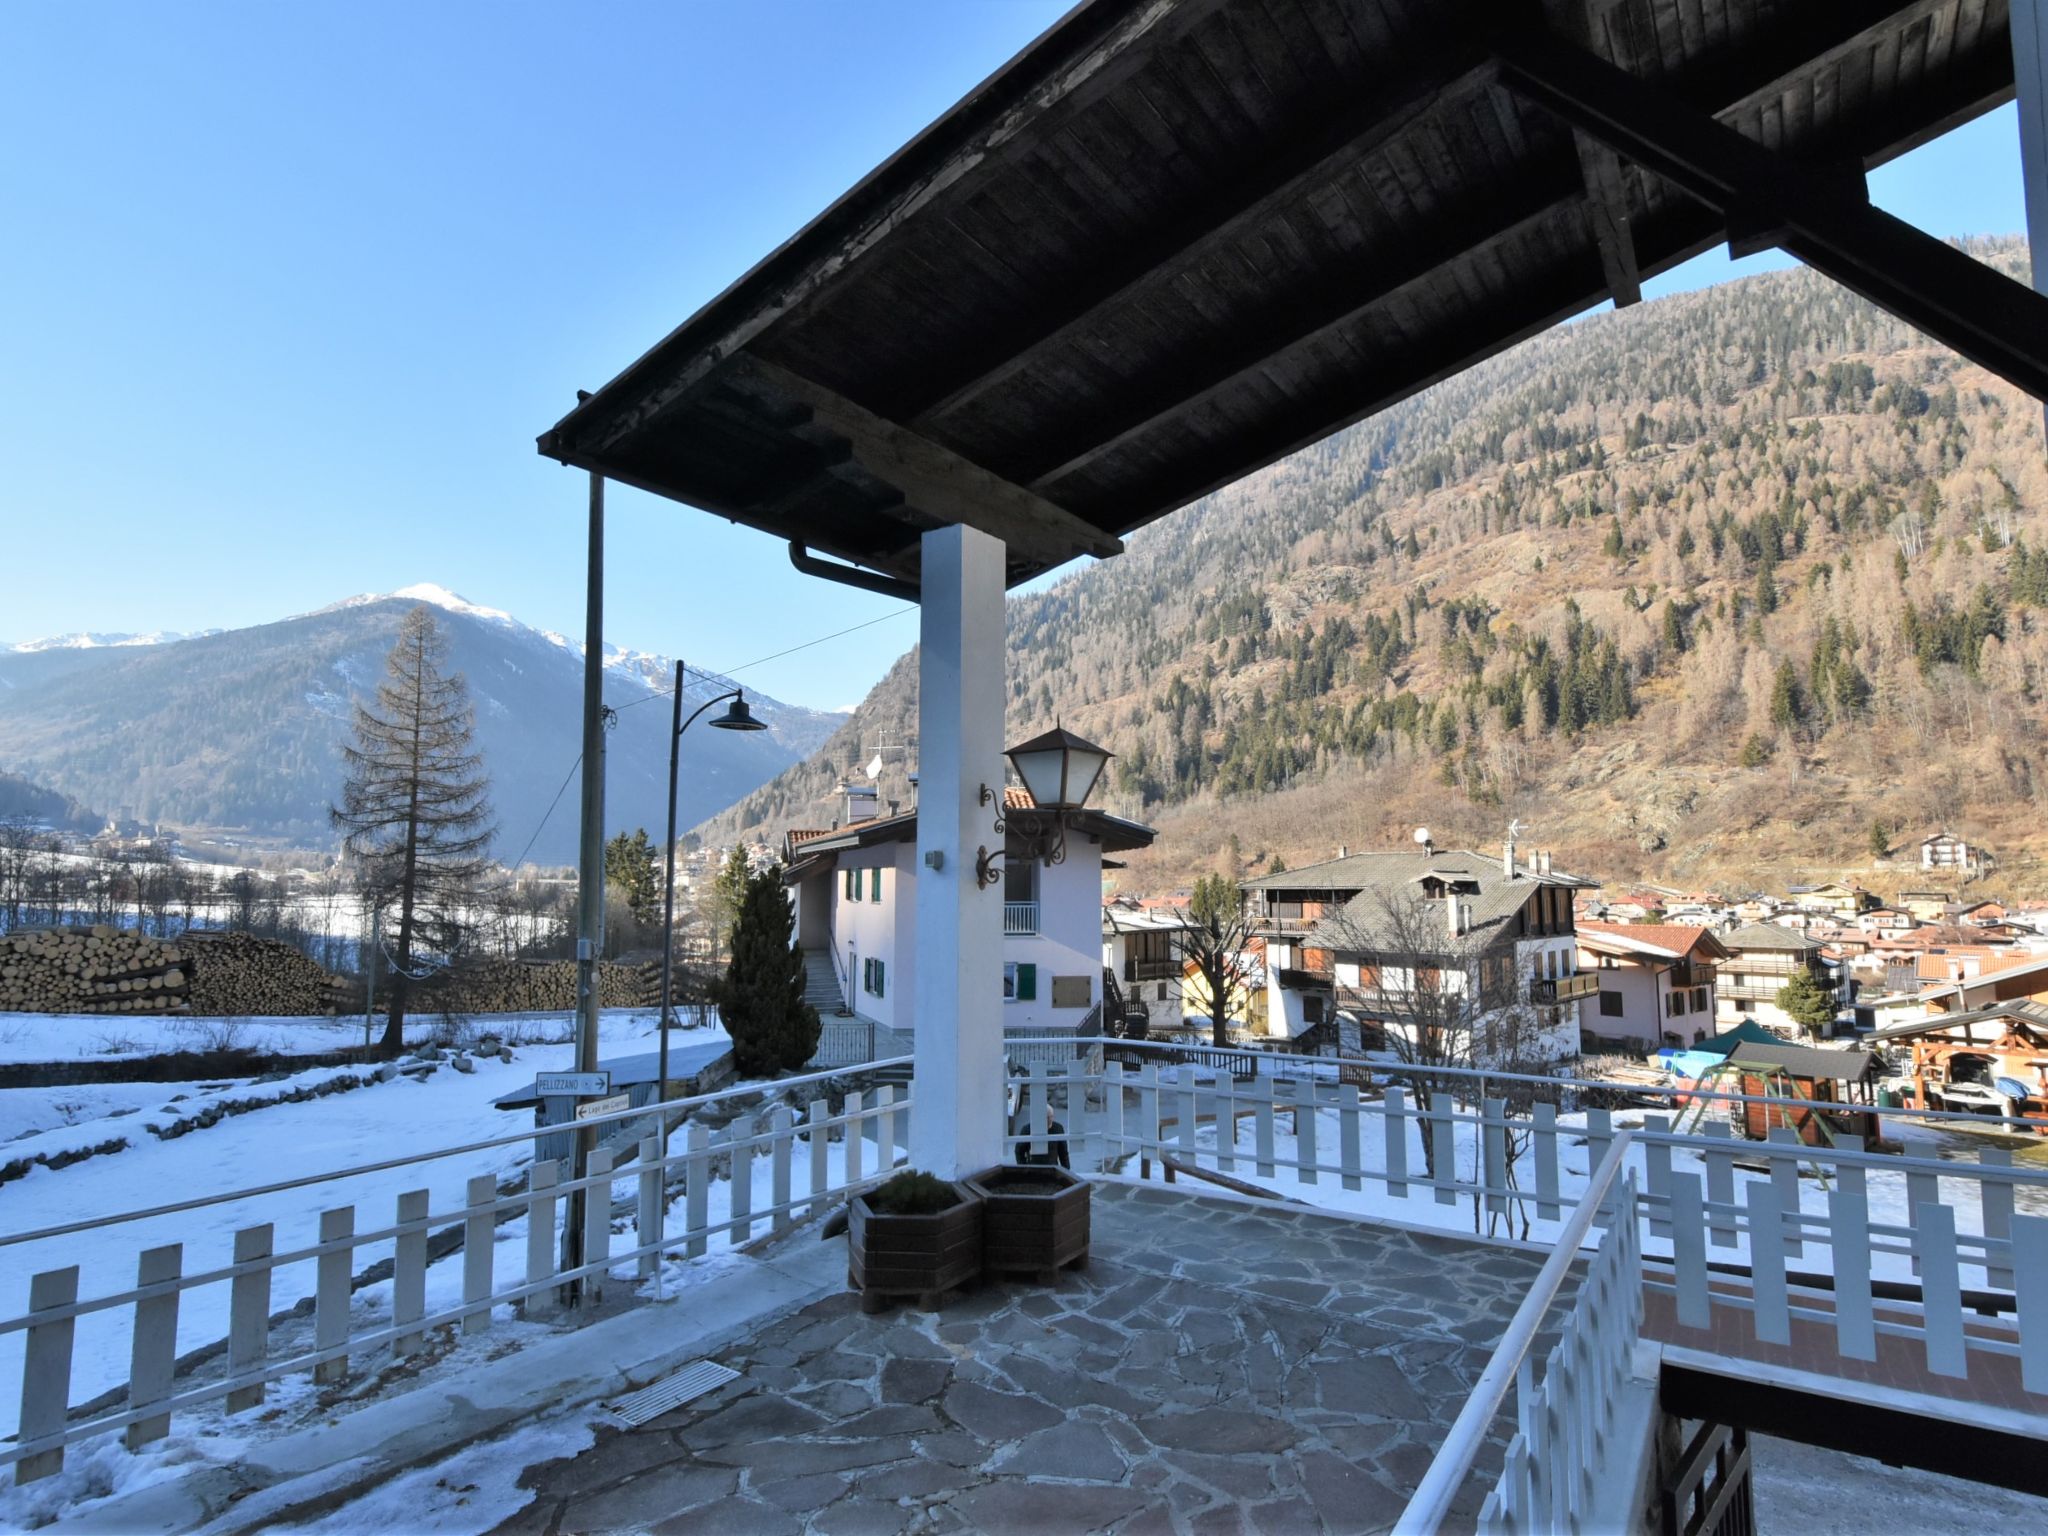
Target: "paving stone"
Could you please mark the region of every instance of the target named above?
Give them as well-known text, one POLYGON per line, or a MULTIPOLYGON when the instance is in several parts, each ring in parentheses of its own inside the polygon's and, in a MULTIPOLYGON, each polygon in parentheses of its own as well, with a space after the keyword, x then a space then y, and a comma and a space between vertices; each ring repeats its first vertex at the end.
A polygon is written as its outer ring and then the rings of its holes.
POLYGON ((1043 1536, 1051 1531, 1071 1536, 1102 1530, 1146 1507, 1149 1497, 1137 1489, 1100 1485, 1002 1482, 985 1484, 951 1501, 948 1507, 984 1536, 1043 1536))
POLYGON ((1190 1516, 1187 1523, 1192 1536, 1242 1536, 1245 1528, 1240 1511, 1235 1505, 1221 1504, 1190 1516))
POLYGON ((893 1503, 879 1502, 856 1497, 846 1499, 812 1517, 809 1529, 821 1536, 898 1536, 905 1528, 907 1511, 893 1503))
POLYGON ((945 1394, 943 1404, 946 1414, 962 1427, 985 1441, 998 1442, 1015 1439, 1060 1422, 1063 1415, 1056 1409, 1035 1399, 1015 1394, 998 1392, 977 1385, 956 1382, 945 1394))
POLYGON ((907 1325, 900 1324, 885 1330, 880 1336, 878 1353, 891 1362, 914 1360, 950 1362, 954 1357, 951 1352, 935 1338, 907 1325))
POLYGON ((965 1488, 982 1479, 979 1466, 960 1467, 934 1460, 917 1459, 878 1470, 855 1474, 855 1487, 863 1497, 887 1501, 906 1498, 922 1500, 936 1494, 965 1488))
POLYGON ((751 1496, 780 1508, 800 1512, 820 1509, 838 1499, 849 1486, 847 1479, 840 1474, 815 1474, 798 1477, 766 1480, 756 1476, 749 1478, 748 1492, 751 1496))
POLYGON ((1296 1443, 1299 1437, 1296 1430, 1278 1417, 1217 1407, 1175 1414, 1154 1415, 1138 1421, 1137 1427, 1148 1441, 1165 1448, 1225 1455, 1282 1450, 1296 1443))
POLYGON ((990 1454, 988 1447, 981 1441, 970 1435, 958 1431, 917 1437, 915 1444, 924 1456, 955 1466, 977 1468, 985 1464, 990 1454))
POLYGON ((1144 1509, 1114 1528, 1119 1536, 1179 1536, 1171 1511, 1164 1503, 1144 1509))
POLYGON ((836 1437, 877 1437, 937 1433, 944 1428, 933 1408, 921 1405, 892 1405, 877 1408, 837 1424, 829 1432, 836 1437))
POLYGON ((953 1367, 951 1360, 923 1359, 892 1359, 885 1362, 881 1377, 881 1399, 886 1404, 896 1404, 922 1402, 940 1392, 952 1377, 953 1367))
POLYGON ((700 1459, 726 1465, 749 1467, 759 1476, 790 1477, 814 1473, 844 1471, 905 1459, 915 1452, 909 1437, 863 1441, 782 1440, 715 1447, 700 1453, 700 1459))
POLYGON ((1127 1341, 1126 1335, 1088 1316, 1079 1314, 1066 1314, 1056 1320, 1054 1326, 1085 1344, 1101 1350, 1121 1351, 1127 1341))
POLYGON ((1097 1482, 1117 1482, 1125 1476, 1125 1462, 1100 1426, 1083 1422, 1068 1422, 1030 1436, 989 1468, 997 1475, 1058 1478, 1097 1482))
POLYGON ((1326 1452, 1310 1452, 1299 1458, 1304 1486, 1312 1503, 1325 1522, 1334 1530, 1374 1530, 1392 1525, 1405 1507, 1406 1497, 1347 1460, 1326 1452))
POLYGON ((590 1448, 549 1467, 545 1474, 528 1484, 548 1495, 574 1496, 591 1493, 649 1468, 685 1458, 689 1453, 668 1433, 644 1430, 608 1435, 590 1448))
POLYGON ((829 1422, 823 1415, 785 1397, 756 1395, 684 1426, 677 1434, 683 1445, 696 1449, 744 1441, 751 1442, 804 1433, 820 1428, 829 1422))
POLYGON ((1225 1495, 1242 1500, 1263 1498, 1276 1491, 1272 1463, 1262 1457, 1253 1455, 1215 1456, 1184 1452, 1167 1452, 1162 1459, 1189 1477, 1225 1495))
POLYGON ((1342 1413, 1409 1421, 1430 1419, 1430 1407, 1412 1387, 1397 1361, 1386 1356, 1372 1355, 1350 1360, 1325 1361, 1310 1367, 1319 1390, 1321 1407, 1342 1413))
POLYGON ((590 1497, 570 1501, 561 1528, 566 1532, 591 1532, 640 1528, 713 1500, 722 1501, 736 1489, 739 1475, 731 1469, 693 1464, 652 1470, 590 1497))
MULTIPOLYGON (((1260 1536, 1322 1536, 1324 1527, 1313 1505, 1307 1499, 1298 1497, 1264 1502, 1243 1507, 1242 1513, 1250 1530, 1260 1536)), ((1347 1525, 1337 1529, 1346 1530, 1355 1528, 1347 1525)))
POLYGON ((658 1522, 646 1528, 655 1536, 794 1536, 803 1529, 799 1517, 790 1512, 751 1500, 742 1498, 719 1501, 658 1522))
POLYGON ((1143 1414, 1149 1406, 1144 1400, 1111 1381, 1101 1379, 1095 1374, 1068 1367, 1054 1365, 1022 1356, 1016 1356, 1004 1362, 1003 1373, 1019 1388, 1057 1407, 1071 1410, 1083 1406, 1101 1406, 1129 1415, 1143 1414))
POLYGON ((876 1360, 836 1349, 803 1359, 796 1368, 806 1383, 815 1384, 836 1381, 864 1381, 876 1374, 876 1360))

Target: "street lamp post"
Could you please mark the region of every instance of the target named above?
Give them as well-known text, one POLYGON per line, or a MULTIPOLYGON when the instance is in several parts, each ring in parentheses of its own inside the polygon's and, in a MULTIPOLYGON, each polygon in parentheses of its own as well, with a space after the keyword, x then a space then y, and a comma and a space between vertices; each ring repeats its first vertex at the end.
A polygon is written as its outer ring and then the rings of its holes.
POLYGON ((751 716, 741 689, 735 688, 707 700, 685 720, 682 713, 686 669, 682 661, 676 661, 668 791, 660 1013, 657 1100, 665 1102, 668 1078, 669 1031, 673 1022, 672 987, 673 915, 675 872, 677 801, 680 742, 685 729, 714 705, 730 701, 727 711, 710 722, 714 728, 741 731, 765 730, 765 724, 751 716))

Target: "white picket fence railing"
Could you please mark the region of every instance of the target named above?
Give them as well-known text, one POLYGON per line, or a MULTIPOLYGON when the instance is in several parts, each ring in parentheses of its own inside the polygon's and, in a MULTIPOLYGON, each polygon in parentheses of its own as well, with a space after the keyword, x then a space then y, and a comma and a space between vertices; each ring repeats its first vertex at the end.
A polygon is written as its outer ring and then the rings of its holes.
MULTIPOLYGON (((27 1312, 0 1320, 0 1334, 25 1333, 19 1424, 13 1444, 0 1444, 0 1467, 13 1463, 18 1484, 59 1471, 67 1444, 122 1428, 130 1450, 168 1435, 173 1415, 221 1400, 231 1414, 259 1406, 269 1382, 299 1373, 327 1386, 346 1380, 353 1362, 383 1364, 416 1350, 430 1329, 454 1325, 467 1335, 489 1329, 494 1307, 515 1306, 528 1318, 557 1314, 556 1295, 572 1280, 593 1303, 624 1265, 653 1278, 664 1254, 700 1258, 720 1233, 738 1245, 762 1228, 777 1230, 898 1164, 907 1146, 911 1095, 895 1084, 846 1093, 836 1114, 825 1099, 798 1099, 848 1073, 816 1073, 669 1102, 669 1115, 740 1105, 742 1113, 716 1132, 694 1117, 683 1125, 682 1150, 666 1150, 652 1128, 637 1144, 637 1163, 615 1172, 616 1150, 599 1147, 582 1179, 562 1178, 556 1161, 535 1158, 524 1190, 500 1194, 495 1173, 470 1177, 463 1205, 435 1211, 427 1188, 401 1193, 389 1224, 360 1225, 355 1204, 318 1209, 318 1242, 279 1252, 274 1241, 280 1223, 306 1221, 310 1191, 335 1181, 519 1143, 560 1131, 549 1127, 196 1200, 0 1236, 0 1263, 10 1248, 272 1193, 280 1198, 279 1219, 236 1231, 229 1261, 187 1272, 182 1243, 141 1250, 134 1287, 81 1299, 76 1263, 32 1275, 27 1312), (74 1418, 71 1405, 73 1339, 79 1317, 124 1309, 132 1313, 132 1345, 125 1406, 74 1418), (225 1367, 219 1378, 175 1383, 180 1298, 206 1285, 229 1288, 225 1367), (310 1261, 316 1270, 311 1345, 278 1358, 271 1353, 273 1276, 281 1268, 310 1261), (429 1312, 426 1306, 430 1235, 456 1227, 461 1228, 461 1302, 429 1312), (390 1316, 364 1325, 353 1316, 351 1298, 365 1249, 382 1249, 392 1262, 390 1316), (498 1275, 494 1239, 500 1221, 524 1216, 528 1224, 522 1274, 498 1275), (560 1227, 578 1190, 585 1190, 581 1264, 560 1265, 560 1227), (637 1184, 623 1247, 614 1243, 613 1184, 628 1177, 637 1184), (727 1215, 713 1221, 709 1197, 720 1160, 729 1160, 727 1215), (684 1173, 683 1222, 668 1225, 668 1179, 676 1169, 684 1173), (753 1199, 756 1160, 769 1166, 771 1198, 758 1207, 753 1199), (803 1192, 793 1193, 793 1169, 806 1167, 803 1192), (842 1148, 835 1177, 831 1148, 842 1148)), ((639 1108, 586 1120, 592 1128, 653 1116, 639 1108)), ((906 1066, 907 1058, 872 1064, 877 1068, 906 1066)))
POLYGON ((1397 1536, 1430 1536, 1444 1525, 1512 1388, 1516 1398, 1516 1430, 1505 1452, 1503 1470, 1479 1511, 1480 1532, 1573 1531, 1586 1529, 1604 1462, 1614 1448, 1642 1318, 1641 1255, 1635 1173, 1626 1167, 1631 1134, 1623 1131, 1594 1171, 1584 1198, 1521 1303, 1394 1528, 1397 1536), (1531 1362, 1532 1349, 1597 1221, 1604 1229, 1537 1381, 1531 1362))

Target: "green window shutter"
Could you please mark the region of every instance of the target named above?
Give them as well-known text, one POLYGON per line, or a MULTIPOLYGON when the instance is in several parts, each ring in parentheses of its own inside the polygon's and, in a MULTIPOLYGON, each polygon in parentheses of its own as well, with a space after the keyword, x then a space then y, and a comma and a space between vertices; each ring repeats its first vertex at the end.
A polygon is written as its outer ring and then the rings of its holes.
POLYGON ((871 899, 879 903, 882 898, 882 871, 880 867, 876 867, 872 872, 871 891, 871 899))
POLYGON ((1016 999, 1025 1001, 1035 1000, 1036 965, 1031 963, 1019 963, 1016 972, 1016 999))
POLYGON ((885 993, 885 962, 878 959, 875 963, 875 992, 878 997, 885 993))

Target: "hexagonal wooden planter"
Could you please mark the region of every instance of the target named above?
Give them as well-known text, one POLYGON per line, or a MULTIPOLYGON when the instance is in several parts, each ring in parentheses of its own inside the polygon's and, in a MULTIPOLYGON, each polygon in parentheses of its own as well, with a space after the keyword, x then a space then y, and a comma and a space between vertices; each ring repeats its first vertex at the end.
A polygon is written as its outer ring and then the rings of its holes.
POLYGON ((1027 1274, 1043 1283, 1052 1283, 1059 1269, 1071 1264, 1086 1267, 1089 1249, 1091 1204, 1089 1183, 1054 1165, 1004 1166, 986 1171, 965 1181, 967 1188, 980 1197, 983 1207, 983 1267, 986 1274, 1027 1274))
POLYGON ((945 1292, 978 1279, 982 1269, 983 1203, 961 1182, 952 1186, 960 1196, 959 1202, 946 1210, 926 1215, 908 1215, 874 1211, 865 1196, 854 1196, 848 1207, 849 1282, 860 1293, 864 1312, 878 1312, 890 1302, 913 1297, 922 1308, 935 1309, 945 1292))

